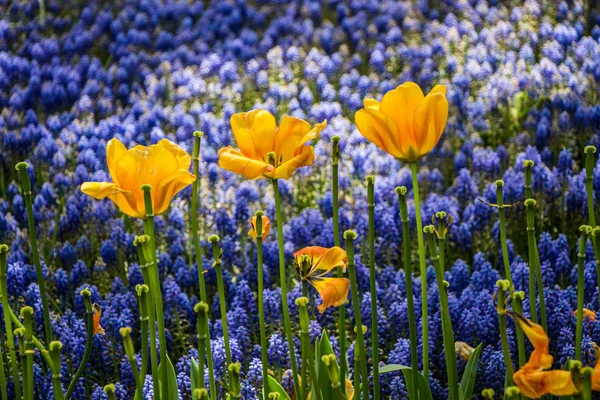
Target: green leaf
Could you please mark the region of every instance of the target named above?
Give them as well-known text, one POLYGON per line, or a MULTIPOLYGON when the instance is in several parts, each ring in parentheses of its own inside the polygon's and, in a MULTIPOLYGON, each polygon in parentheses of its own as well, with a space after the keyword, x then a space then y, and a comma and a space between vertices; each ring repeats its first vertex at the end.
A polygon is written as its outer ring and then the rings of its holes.
MULTIPOLYGON (((412 381, 412 367, 396 364, 389 364, 384 366, 379 369, 379 373, 382 374, 399 371, 403 373, 406 382, 406 386, 410 388, 412 381)), ((417 374, 417 388, 419 392, 419 399, 424 400, 434 400, 430 389, 423 375, 419 371, 417 374)))
POLYGON ((315 387, 320 387, 323 399, 333 399, 336 397, 332 387, 327 367, 321 358, 325 355, 334 354, 328 335, 326 330, 323 330, 321 341, 317 338, 315 345, 316 370, 318 379, 318 383, 315 387))
POLYGON ((190 374, 191 382, 191 388, 192 394, 195 389, 199 388, 197 379, 199 372, 199 367, 197 363, 193 357, 191 360, 191 376, 190 374))
POLYGON ((268 384, 272 394, 273 392, 281 394, 280 395, 280 400, 291 400, 289 395, 287 393, 281 386, 273 377, 269 375, 268 378, 268 384))
POLYGON ((479 344, 473 352, 470 357, 462 377, 459 387, 459 396, 461 400, 468 400, 472 397, 478 365, 479 360, 482 350, 482 344, 479 344))
MULTIPOLYGON (((176 373, 173 365, 171 361, 167 355, 166 360, 166 365, 160 364, 158 368, 158 373, 161 378, 163 375, 163 370, 165 367, 167 371, 168 393, 168 399, 178 399, 179 397, 176 373)), ((163 382, 159 381, 162 386, 163 382)))

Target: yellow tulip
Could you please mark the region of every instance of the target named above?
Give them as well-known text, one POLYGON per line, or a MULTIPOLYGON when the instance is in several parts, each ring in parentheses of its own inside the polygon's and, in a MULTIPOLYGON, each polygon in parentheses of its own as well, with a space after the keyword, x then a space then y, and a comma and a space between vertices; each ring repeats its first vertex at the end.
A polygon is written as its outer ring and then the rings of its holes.
POLYGON ((289 116, 284 116, 277 127, 274 116, 266 110, 256 110, 231 115, 230 122, 239 150, 232 147, 222 148, 219 152, 219 164, 222 168, 244 176, 249 179, 288 179, 297 168, 312 165, 314 158, 314 151, 312 146, 305 146, 306 143, 316 138, 321 131, 326 127, 327 121, 317 124, 313 127, 304 120, 289 116), (269 161, 269 153, 274 153, 274 166, 269 161))
MULTIPOLYGON (((263 215, 262 218, 262 239, 266 238, 270 232, 271 226, 271 222, 269 218, 263 215)), ((248 231, 248 235, 254 239, 256 242, 257 238, 256 225, 257 217, 252 215, 250 223, 251 227, 249 233, 248 231)))
POLYGON ((311 284, 320 294, 323 303, 318 306, 319 313, 322 313, 329 307, 342 305, 347 301, 350 283, 348 279, 344 278, 331 278, 324 276, 336 267, 342 267, 345 271, 347 264, 347 256, 345 251, 339 247, 327 248, 312 246, 300 250, 294 253, 294 264, 301 278, 311 284))
POLYGON ((129 150, 118 139, 114 138, 107 143, 106 153, 109 172, 113 182, 86 182, 82 184, 81 189, 84 193, 98 199, 110 198, 125 214, 135 218, 146 218, 146 212, 144 198, 144 194, 140 187, 144 184, 152 185, 152 192, 153 214, 158 215, 166 211, 173 197, 180 191, 192 183, 197 177, 188 171, 191 163, 191 156, 183 149, 166 139, 162 139, 159 143, 147 147, 139 145, 129 150))
POLYGON ((518 387, 522 394, 530 398, 539 398, 547 394, 558 396, 570 396, 578 393, 578 390, 573 381, 570 371, 558 370, 545 371, 552 366, 553 358, 549 353, 549 338, 541 326, 532 322, 519 314, 514 313, 510 313, 531 342, 534 348, 527 363, 513 375, 514 382, 518 387))
POLYGON ((380 102, 374 99, 364 98, 364 108, 355 113, 355 122, 358 129, 364 137, 375 144, 383 150, 402 161, 413 162, 427 155, 437 144, 446 125, 448 113, 448 102, 446 98, 446 87, 442 85, 436 85, 425 97, 419 86, 412 82, 407 82, 385 94, 380 102))

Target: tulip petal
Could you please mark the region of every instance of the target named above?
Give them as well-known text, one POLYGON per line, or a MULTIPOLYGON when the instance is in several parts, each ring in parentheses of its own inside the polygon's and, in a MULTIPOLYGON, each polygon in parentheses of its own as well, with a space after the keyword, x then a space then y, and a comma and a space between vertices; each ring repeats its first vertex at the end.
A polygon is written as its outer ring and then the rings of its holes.
POLYGON ((381 112, 371 108, 358 110, 355 114, 355 122, 358 129, 365 138, 373 143, 386 152, 398 158, 402 159, 404 155, 397 143, 398 141, 398 130, 393 120, 389 118, 381 112))
POLYGON ((100 334, 104 335, 106 333, 100 324, 100 321, 102 313, 100 306, 98 304, 94 304, 93 307, 93 334, 100 334))
POLYGON ((116 172, 116 167, 117 163, 122 156, 128 151, 126 147, 118 138, 114 138, 107 142, 106 149, 106 156, 108 168, 110 174, 114 184, 119 186, 118 178, 116 172))
POLYGON ((280 160, 285 162, 291 159, 301 151, 301 147, 307 142, 316 138, 321 131, 327 126, 327 120, 311 128, 310 124, 299 118, 288 116, 286 115, 281 119, 276 141, 275 151, 280 160))
POLYGON ((326 308, 338 306, 343 304, 347 301, 350 283, 348 279, 344 278, 321 278, 317 279, 313 279, 309 280, 313 287, 318 291, 323 302, 318 307, 319 312, 323 313, 326 308))
POLYGON ((287 161, 280 165, 276 168, 272 177, 266 174, 269 178, 274 179, 289 179, 295 170, 301 167, 312 165, 314 158, 314 150, 312 146, 302 146, 300 152, 291 159, 287 161))
POLYGON ((515 313, 509 313, 519 325, 532 344, 534 348, 527 365, 533 368, 546 369, 552 367, 553 357, 549 353, 549 339, 542 326, 536 324, 519 314, 515 313))
POLYGON ((190 168, 192 157, 185 150, 176 144, 166 139, 162 139, 154 146, 164 148, 165 151, 173 155, 177 161, 177 165, 178 169, 184 169, 186 170, 190 168))
POLYGON ((429 95, 435 93, 442 93, 445 97, 447 93, 447 89, 445 85, 441 85, 437 84, 428 94, 429 95))
POLYGON ((174 196, 180 191, 191 184, 196 180, 196 176, 185 169, 181 169, 174 172, 161 180, 153 191, 154 193, 153 200, 154 214, 157 215, 161 214, 167 210, 174 196))
POLYGON ((269 111, 257 109, 246 113, 235 114, 229 119, 239 148, 243 155, 250 158, 266 160, 267 153, 274 150, 274 145, 277 132, 277 125, 274 117, 269 111))
POLYGON ((333 269, 339 266, 345 271, 347 264, 347 255, 345 251, 341 248, 336 246, 329 249, 324 253, 314 265, 312 269, 316 274, 317 271, 321 272, 319 276, 323 276, 329 272, 333 269))
POLYGON ((246 157, 239 151, 231 147, 219 149, 219 158, 218 163, 220 167, 235 173, 240 174, 249 179, 257 179, 264 178, 263 174, 267 173, 271 173, 276 169, 268 163, 262 161, 246 157))
POLYGON ((437 144, 442 134, 446 124, 448 115, 448 102, 444 94, 437 92, 432 94, 428 94, 423 101, 420 106, 415 112, 415 130, 418 152, 419 150, 419 157, 422 157, 429 153, 437 144))
POLYGON ((522 394, 529 398, 539 398, 547 394, 558 396, 570 396, 579 393, 573 382, 571 372, 561 370, 545 371, 529 370, 524 367, 513 375, 515 382, 522 394))
POLYGON ((311 258, 316 262, 323 256, 328 249, 324 247, 316 246, 309 246, 295 252, 294 255, 295 258, 299 258, 300 256, 305 255, 311 258))
MULTIPOLYGON (((269 218, 265 216, 262 216, 262 238, 263 240, 267 237, 270 232, 271 226, 271 222, 269 218)), ((254 215, 251 219, 250 223, 251 227, 248 233, 248 235, 252 237, 255 241, 257 240, 256 223, 257 217, 254 215)))
POLYGON ((123 191, 116 184, 108 182, 86 182, 81 185, 81 191, 86 194, 99 200, 103 199, 112 195, 118 194, 123 191))
POLYGON ((238 147, 243 155, 250 158, 257 158, 257 152, 253 137, 250 132, 251 126, 251 121, 253 120, 253 116, 258 110, 254 110, 247 113, 245 112, 234 114, 230 117, 230 123, 238 147))
POLYGON ((369 108, 377 110, 380 110, 380 106, 381 106, 379 101, 375 99, 371 98, 367 98, 365 97, 363 101, 364 105, 364 108, 369 108))
POLYGON ((418 85, 412 82, 406 82, 395 89, 387 92, 383 97, 381 103, 381 110, 387 117, 392 119, 396 125, 399 132, 403 150, 406 150, 411 145, 415 145, 414 119, 415 111, 421 103, 424 97, 422 90, 418 85))

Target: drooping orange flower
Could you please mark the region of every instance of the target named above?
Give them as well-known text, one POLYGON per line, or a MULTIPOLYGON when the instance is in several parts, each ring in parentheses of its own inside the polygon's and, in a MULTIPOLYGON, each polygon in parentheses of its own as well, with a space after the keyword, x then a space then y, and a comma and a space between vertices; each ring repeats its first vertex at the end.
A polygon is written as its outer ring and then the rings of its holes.
MULTIPOLYGON (((594 321, 596 320, 596 313, 592 310, 586 309, 588 308, 583 308, 583 316, 584 320, 587 319, 594 321)), ((577 313, 577 310, 576 309, 573 313, 576 317, 577 313)))
POLYGON ((363 136, 391 155, 403 161, 412 162, 420 159, 429 153, 437 144, 446 125, 448 113, 448 102, 446 98, 446 87, 442 85, 437 85, 425 96, 419 86, 412 82, 406 82, 385 94, 380 102, 374 99, 364 98, 364 108, 355 113, 355 123, 363 136))
POLYGON ((98 304, 94 304, 93 307, 93 335, 100 334, 104 335, 106 333, 100 324, 100 321, 102 313, 100 306, 98 304))
POLYGON ((343 305, 347 300, 350 282, 345 278, 337 278, 325 277, 331 270, 337 267, 342 267, 345 271, 347 264, 347 256, 345 251, 339 247, 327 248, 314 246, 304 248, 294 253, 294 264, 301 278, 309 283, 319 292, 322 302, 318 307, 319 312, 323 313, 327 307, 343 305))
POLYGON ((327 126, 327 120, 312 127, 305 120, 285 115, 277 128, 275 117, 268 111, 259 109, 231 115, 230 122, 239 150, 230 146, 219 150, 219 164, 222 168, 244 176, 249 179, 288 179, 297 168, 312 165, 314 158, 314 150, 312 146, 304 146, 308 142, 316 138, 321 131, 327 126), (269 161, 269 152, 275 153, 274 166, 269 161))
MULTIPOLYGON (((270 232, 271 226, 271 222, 269 218, 263 215, 262 218, 262 236, 263 240, 270 232)), ((251 227, 248 233, 248 235, 252 237, 255 241, 257 240, 256 223, 257 217, 252 215, 250 223, 251 227)))
POLYGON ((514 313, 510 313, 531 342, 534 348, 527 363, 513 375, 513 379, 520 390, 522 394, 530 398, 539 398, 546 394, 558 396, 570 396, 578 393, 578 389, 573 382, 571 372, 562 370, 558 370, 544 371, 552 367, 553 358, 549 353, 549 338, 541 326, 532 322, 521 315, 514 313))
POLYGON ((81 189, 84 193, 98 199, 110 198, 126 215, 136 218, 146 218, 146 212, 144 198, 144 194, 140 187, 144 184, 150 184, 152 188, 153 215, 158 215, 166 211, 174 196, 180 191, 192 183, 197 177, 188 171, 191 163, 191 156, 184 150, 167 139, 163 139, 155 145, 145 146, 138 145, 129 150, 116 137, 107 143, 106 152, 108 168, 113 182, 86 182, 82 184, 81 189))

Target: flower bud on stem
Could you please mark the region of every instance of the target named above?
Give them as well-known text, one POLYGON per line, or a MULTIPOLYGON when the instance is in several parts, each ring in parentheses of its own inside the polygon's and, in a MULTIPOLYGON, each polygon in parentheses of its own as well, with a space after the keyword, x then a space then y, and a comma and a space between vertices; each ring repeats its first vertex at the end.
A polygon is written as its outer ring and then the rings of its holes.
POLYGON ((201 388, 199 389, 195 389, 193 393, 193 399, 196 400, 207 400, 209 399, 207 390, 205 388, 201 388))
POLYGON ((208 314, 209 308, 207 304, 203 302, 198 302, 194 308, 194 310, 198 315, 197 321, 198 343, 198 365, 199 367, 197 379, 198 381, 198 386, 201 388, 205 388, 204 373, 204 369, 206 346, 206 342, 208 335, 208 314))
POLYGON ((113 384, 109 384, 105 386, 104 385, 103 391, 107 394, 108 400, 116 400, 115 393, 115 385, 113 384))
POLYGON ((54 341, 49 344, 49 352, 53 362, 53 365, 51 370, 52 374, 52 380, 54 396, 54 400, 63 400, 64 396, 61 383, 62 374, 61 373, 61 358, 60 353, 63 346, 60 341, 54 341))
POLYGON ((79 379, 82 375, 87 365, 88 360, 91 354, 93 345, 94 327, 93 317, 94 315, 91 299, 91 293, 89 289, 85 288, 80 293, 84 300, 84 304, 86 309, 86 346, 84 355, 77 370, 70 383, 65 396, 65 400, 69 400, 79 379))
POLYGON ((240 378, 241 364, 238 362, 229 364, 228 369, 230 380, 230 389, 229 393, 231 398, 236 399, 241 399, 241 383, 240 378))
POLYGON ((34 390, 33 359, 34 351, 32 338, 33 332, 33 308, 28 306, 22 308, 20 313, 23 320, 24 331, 23 340, 24 344, 25 364, 24 371, 26 371, 26 379, 24 379, 25 393, 25 400, 34 400, 34 390))
POLYGON ((140 380, 140 375, 138 370, 134 347, 131 337, 131 327, 122 327, 119 331, 123 341, 123 346, 128 360, 131 368, 134 379, 136 385, 135 400, 141 400, 142 398, 143 384, 140 380))

